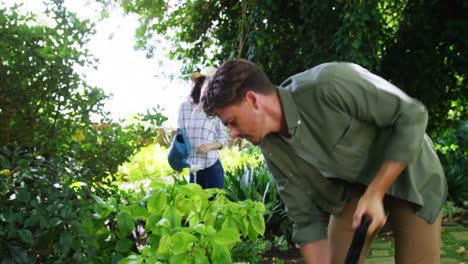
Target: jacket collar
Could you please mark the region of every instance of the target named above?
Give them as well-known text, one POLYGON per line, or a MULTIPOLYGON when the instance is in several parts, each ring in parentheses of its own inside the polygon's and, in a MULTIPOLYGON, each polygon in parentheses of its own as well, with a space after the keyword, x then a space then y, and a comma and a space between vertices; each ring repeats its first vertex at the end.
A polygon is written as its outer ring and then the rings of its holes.
POLYGON ((301 121, 299 113, 294 99, 289 89, 281 87, 277 87, 277 89, 282 109, 290 135, 294 136, 296 132, 296 128, 300 125, 302 121, 301 121))

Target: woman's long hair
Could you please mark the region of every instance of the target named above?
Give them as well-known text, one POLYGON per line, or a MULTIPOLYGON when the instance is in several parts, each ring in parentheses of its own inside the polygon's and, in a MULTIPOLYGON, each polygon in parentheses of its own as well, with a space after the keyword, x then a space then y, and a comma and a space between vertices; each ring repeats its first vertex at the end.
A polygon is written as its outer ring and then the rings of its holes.
POLYGON ((205 76, 199 76, 193 83, 193 84, 190 95, 191 99, 194 104, 198 104, 200 100, 200 97, 203 84, 206 78, 205 76))

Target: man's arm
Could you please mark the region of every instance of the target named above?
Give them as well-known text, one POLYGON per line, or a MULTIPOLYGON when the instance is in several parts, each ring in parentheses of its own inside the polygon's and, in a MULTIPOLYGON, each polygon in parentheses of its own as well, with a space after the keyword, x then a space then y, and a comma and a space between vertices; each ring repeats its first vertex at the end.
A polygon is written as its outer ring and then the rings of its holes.
POLYGON ((304 258, 304 263, 309 264, 315 264, 330 263, 331 258, 330 257, 330 250, 328 240, 324 239, 325 240, 321 240, 308 243, 302 246, 300 250, 302 255, 304 258))
POLYGON ((428 119, 428 112, 422 103, 410 97, 401 90, 386 80, 373 74, 359 66, 351 64, 340 64, 335 70, 329 72, 327 89, 322 90, 323 102, 331 107, 339 109, 353 118, 380 128, 392 129, 391 137, 389 137, 388 142, 383 154, 381 167, 361 198, 353 218, 353 226, 357 227, 363 214, 367 214, 371 217, 372 222, 368 230, 369 235, 385 223, 386 218, 383 206, 383 197, 410 161, 416 157, 420 150, 424 137, 428 119))

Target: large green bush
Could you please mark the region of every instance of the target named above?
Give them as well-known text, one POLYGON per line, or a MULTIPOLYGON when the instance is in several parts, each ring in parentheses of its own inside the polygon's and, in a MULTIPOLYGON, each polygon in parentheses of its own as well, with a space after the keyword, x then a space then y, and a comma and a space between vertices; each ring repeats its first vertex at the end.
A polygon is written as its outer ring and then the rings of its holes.
POLYGON ((88 186, 80 181, 80 168, 83 164, 70 158, 54 159, 46 159, 42 156, 30 154, 20 149, 10 149, 5 147, 0 150, 0 167, 2 171, 0 178, 0 255, 3 263, 90 263, 95 255, 91 242, 94 238, 83 228, 82 221, 93 217, 89 208, 91 204, 88 199, 90 194, 88 186))
POLYGON ((87 20, 81 21, 75 15, 64 8, 62 1, 53 1, 48 7, 46 13, 53 22, 48 25, 39 25, 32 14, 20 15, 17 5, 10 9, 0 8, 0 146, 18 146, 23 150, 48 159, 59 157, 69 157, 83 165, 77 169, 81 181, 87 183, 95 191, 105 195, 111 194, 105 187, 110 183, 119 166, 141 147, 150 144, 158 133, 154 128, 161 125, 167 118, 160 114, 158 107, 144 114, 137 114, 134 120, 124 126, 111 121, 103 110, 104 101, 107 97, 101 89, 87 85, 83 78, 76 70, 77 66, 90 67, 96 64, 86 47, 91 34, 94 34, 93 25, 87 20))
POLYGON ((468 201, 468 121, 464 121, 456 128, 452 128, 445 131, 438 136, 436 141, 436 145, 445 173, 448 185, 448 200, 455 202, 458 206, 462 205, 464 201, 468 201))

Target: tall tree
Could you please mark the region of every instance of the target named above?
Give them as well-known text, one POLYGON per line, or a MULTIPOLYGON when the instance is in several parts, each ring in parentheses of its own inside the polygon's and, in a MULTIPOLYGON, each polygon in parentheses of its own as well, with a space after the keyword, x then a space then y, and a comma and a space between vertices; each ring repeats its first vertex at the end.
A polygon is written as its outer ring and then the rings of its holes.
POLYGON ((213 62, 217 64, 232 58, 243 57, 258 63, 276 84, 292 74, 299 72, 325 61, 352 61, 388 78, 408 93, 422 100, 427 106, 432 117, 438 120, 432 124, 450 125, 446 121, 449 111, 455 112, 455 120, 467 119, 467 98, 466 65, 468 58, 466 49, 468 14, 467 2, 462 0, 420 0, 416 1, 398 0, 349 0, 322 1, 286 0, 271 1, 245 0, 240 1, 228 0, 189 0, 185 1, 141 0, 132 1, 120 0, 101 0, 124 8, 125 12, 139 14, 140 26, 136 33, 137 47, 147 50, 150 57, 159 44, 154 39, 155 34, 165 35, 172 43, 170 56, 185 62, 185 71, 190 72, 196 66, 213 62))
POLYGON ((74 68, 78 64, 84 66, 88 65, 92 66, 94 62, 85 46, 93 32, 92 25, 87 21, 80 21, 74 14, 68 12, 58 0, 57 4, 49 5, 46 12, 54 22, 53 26, 37 25, 33 15, 20 15, 17 5, 12 10, 0 9, 0 117, 0 146, 16 143, 28 149, 36 148, 43 153, 55 153, 61 144, 66 143, 75 133, 80 124, 89 124, 91 114, 102 114, 102 100, 106 98, 102 90, 88 86, 74 68))

